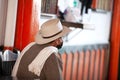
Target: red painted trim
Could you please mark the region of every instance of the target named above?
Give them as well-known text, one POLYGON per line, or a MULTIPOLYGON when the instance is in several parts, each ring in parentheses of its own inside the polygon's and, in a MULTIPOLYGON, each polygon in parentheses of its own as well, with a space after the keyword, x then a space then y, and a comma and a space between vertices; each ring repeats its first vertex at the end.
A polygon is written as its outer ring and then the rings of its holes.
POLYGON ((30 30, 32 26, 31 27, 31 23, 32 17, 31 19, 32 15, 32 2, 33 4, 32 0, 24 0, 24 8, 23 19, 23 23, 22 36, 22 44, 21 48, 23 49, 30 41, 31 31, 30 30))
POLYGON ((13 50, 13 47, 4 47, 4 50, 13 50))
POLYGON ((118 76, 118 70, 119 56, 120 41, 120 22, 119 24, 120 18, 120 0, 114 0, 113 16, 112 19, 112 27, 111 31, 110 44, 111 45, 110 48, 111 46, 110 51, 110 58, 109 73, 109 80, 117 80, 118 76))
POLYGON ((24 6, 24 0, 18 0, 18 5, 17 16, 16 23, 16 27, 15 40, 14 47, 19 48, 17 49, 21 49, 22 39, 22 34, 23 24, 23 20, 24 6))
POLYGON ((92 8, 95 9, 96 9, 97 0, 93 0, 92 3, 92 8))
POLYGON ((37 31, 38 33, 39 27, 39 20, 40 16, 39 18, 40 14, 40 8, 39 4, 40 5, 37 0, 18 0, 18 9, 17 16, 16 29, 15 40, 14 47, 20 50, 21 50, 28 44, 33 41, 34 41, 34 38, 37 31))

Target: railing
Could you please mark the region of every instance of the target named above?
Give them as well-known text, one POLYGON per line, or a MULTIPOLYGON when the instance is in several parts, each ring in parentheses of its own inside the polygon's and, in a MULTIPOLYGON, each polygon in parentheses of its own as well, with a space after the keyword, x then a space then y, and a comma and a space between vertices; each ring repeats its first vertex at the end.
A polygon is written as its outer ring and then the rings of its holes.
POLYGON ((109 59, 109 45, 105 44, 101 45, 95 45, 80 47, 77 46, 77 48, 73 46, 74 47, 64 47, 61 51, 62 54, 60 54, 63 62, 63 74, 64 80, 107 80, 107 76, 109 59))

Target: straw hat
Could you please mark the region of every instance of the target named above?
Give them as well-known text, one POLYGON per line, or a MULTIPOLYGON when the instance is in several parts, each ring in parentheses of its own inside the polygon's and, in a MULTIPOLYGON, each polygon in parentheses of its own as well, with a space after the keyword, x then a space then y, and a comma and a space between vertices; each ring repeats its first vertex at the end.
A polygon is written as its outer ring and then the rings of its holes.
POLYGON ((41 29, 39 31, 36 35, 35 38, 35 42, 39 44, 45 44, 55 40, 58 38, 62 37, 69 33, 71 30, 68 28, 62 25, 59 19, 51 19, 47 21, 41 25, 41 29))

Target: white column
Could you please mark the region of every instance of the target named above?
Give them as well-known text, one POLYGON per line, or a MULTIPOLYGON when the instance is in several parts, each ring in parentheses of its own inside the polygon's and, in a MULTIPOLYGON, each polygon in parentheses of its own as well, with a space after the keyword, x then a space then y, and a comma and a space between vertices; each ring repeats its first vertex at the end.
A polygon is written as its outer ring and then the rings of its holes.
POLYGON ((4 46, 7 47, 13 47, 14 45, 14 38, 15 34, 16 20, 17 10, 17 6, 18 0, 8 0, 8 4, 7 15, 6 25, 5 38, 4 46))
POLYGON ((0 0, 0 46, 3 45, 4 45, 4 39, 5 35, 6 21, 7 10, 8 0, 0 0))

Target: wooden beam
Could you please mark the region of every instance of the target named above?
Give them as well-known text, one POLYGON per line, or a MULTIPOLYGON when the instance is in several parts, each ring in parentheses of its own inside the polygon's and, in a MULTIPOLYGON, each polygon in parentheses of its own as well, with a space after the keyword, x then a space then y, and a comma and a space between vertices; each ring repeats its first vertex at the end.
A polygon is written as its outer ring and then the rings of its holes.
POLYGON ((69 27, 82 28, 83 30, 83 24, 81 23, 69 22, 65 21, 61 21, 63 25, 69 27))

